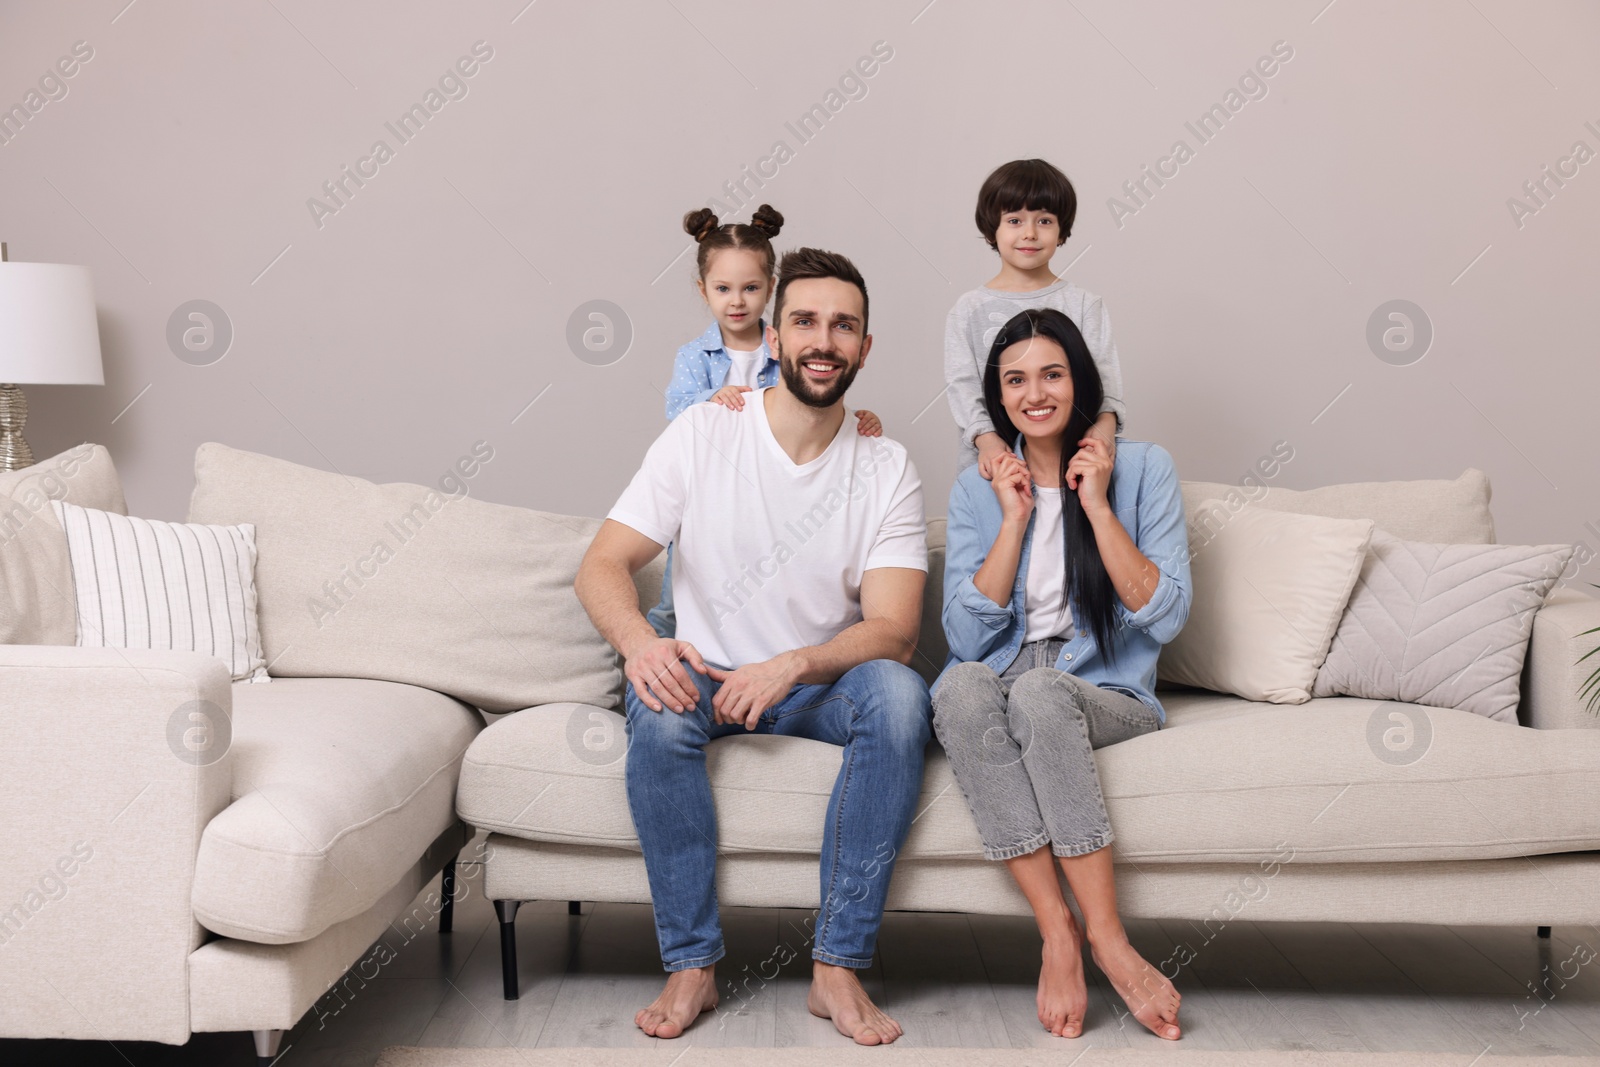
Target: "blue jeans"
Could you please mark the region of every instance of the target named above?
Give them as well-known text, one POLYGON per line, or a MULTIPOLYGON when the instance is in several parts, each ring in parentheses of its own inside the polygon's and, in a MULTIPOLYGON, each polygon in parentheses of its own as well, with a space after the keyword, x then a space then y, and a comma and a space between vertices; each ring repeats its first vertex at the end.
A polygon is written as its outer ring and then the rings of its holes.
MULTIPOLYGON (((894 861, 913 820, 932 726, 927 684, 911 668, 889 660, 873 660, 853 668, 833 684, 799 685, 762 714, 755 732, 809 738, 844 747, 843 760, 828 806, 821 853, 820 898, 812 955, 817 961, 861 969, 871 964, 894 861)), ((721 684, 690 670, 701 692, 696 707, 684 713, 649 710, 629 685, 625 699, 629 739, 626 770, 628 800, 645 859, 663 963, 668 972, 710 965, 725 955, 716 895, 717 821, 706 765, 705 746, 714 739, 748 732, 740 724, 714 724, 711 701, 721 684)))

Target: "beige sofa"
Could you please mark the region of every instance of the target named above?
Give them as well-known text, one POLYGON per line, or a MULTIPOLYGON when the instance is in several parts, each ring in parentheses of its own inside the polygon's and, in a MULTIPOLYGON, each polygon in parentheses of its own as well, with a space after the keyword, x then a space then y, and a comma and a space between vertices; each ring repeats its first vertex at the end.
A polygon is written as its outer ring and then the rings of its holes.
MULTIPOLYGON (((75 648, 64 546, 47 498, 122 512, 124 499, 105 450, 91 449, 65 474, 58 457, 0 483, 0 868, 11 874, 0 902, 0 1036, 184 1042, 195 1031, 251 1030, 264 1058, 308 1011, 335 1011, 391 958, 373 943, 387 927, 404 941, 436 917, 448 929, 448 892, 421 893, 470 838, 464 822, 489 829, 484 877, 509 935, 518 900, 649 900, 622 786, 621 672, 570 591, 578 560, 598 521, 488 504, 422 486, 378 485, 207 444, 198 451, 191 521, 255 523, 261 635, 274 681, 230 684, 220 661, 195 654, 75 648), (393 556, 373 552, 374 537, 394 537, 393 556), (486 727, 475 707, 508 714, 486 727)), ((1595 922, 1600 914, 1595 848, 1600 848, 1600 732, 1577 700, 1584 629, 1600 624, 1600 602, 1563 591, 1536 616, 1519 727, 1439 709, 1408 709, 1430 727, 1427 757, 1404 767, 1381 762, 1365 740, 1374 702, 1337 699, 1281 708, 1200 692, 1166 694, 1170 728, 1098 754, 1114 825, 1123 905, 1129 915, 1194 918, 1209 932, 1236 918, 1537 924, 1595 922)), ((709 760, 720 804, 724 904, 814 908, 822 816, 840 750, 804 740, 753 736, 715 744, 709 760)), ((890 892, 894 909, 1020 913, 1024 906, 1003 872, 981 860, 974 826, 942 756, 931 750, 921 809, 890 892)), ((1486 486, 1417 496, 1405 517, 1380 488, 1342 487, 1342 504, 1417 538, 1404 522, 1449 517, 1441 540, 1489 530, 1486 486)), ((938 614, 942 521, 929 524, 933 561, 917 664, 931 679, 944 654, 938 614)), ((474 450, 438 485, 458 491, 485 454, 474 450)), ((657 599, 660 560, 637 576, 642 607, 657 599)), ((516 990, 514 944, 504 940, 508 996, 516 990)), ((1228 487, 1185 486, 1187 492, 1226 495, 1228 487)))
POLYGON ((123 512, 122 493, 105 449, 96 448, 63 476, 60 456, 24 473, 0 476, 0 822, 0 867, 7 875, 0 903, 0 1036, 186 1042, 193 1032, 252 1030, 263 1063, 277 1055, 282 1035, 309 1011, 335 1012, 425 925, 451 926, 449 892, 418 895, 444 870, 446 883, 471 832, 453 812, 460 759, 484 722, 472 706, 424 687, 371 678, 278 678, 268 684, 231 683, 222 660, 196 653, 71 648, 73 621, 62 533, 39 501, 49 496, 123 512), (390 945, 382 954, 368 950, 386 931, 390 945))
MULTIPOLYGON (((1582 632, 1600 624, 1600 600, 1558 589, 1535 617, 1517 726, 1454 710, 1347 698, 1323 698, 1299 705, 1264 704, 1206 691, 1166 691, 1167 728, 1096 753, 1113 829, 1121 907, 1127 916, 1193 919, 1197 936, 1161 965, 1170 972, 1233 919, 1539 925, 1600 922, 1600 813, 1600 721, 1581 707, 1579 658, 1594 645, 1582 632), (1386 761, 1373 737, 1398 723, 1416 752, 1386 761)), ((573 702, 526 709, 491 724, 471 745, 462 768, 457 806, 465 821, 489 831, 484 885, 501 918, 505 996, 514 999, 519 985, 512 924, 521 900, 649 902, 647 882, 624 791, 625 737, 621 714, 573 702)), ((719 741, 709 749, 708 764, 718 808, 720 903, 814 909, 818 906, 817 862, 826 805, 841 758, 839 748, 797 738, 754 736, 719 741)), ((918 813, 892 878, 889 909, 1026 915, 1028 906, 1002 866, 984 861, 974 822, 942 751, 931 747, 918 813)), ((1454 481, 1337 486, 1310 493, 1248 490, 1250 505, 1368 519, 1408 540, 1493 541, 1487 478, 1472 470, 1454 481)), ((939 623, 943 522, 930 522, 931 570, 916 665, 931 679, 946 655, 939 623)), ((1184 483, 1186 501, 1240 496, 1239 487, 1184 483)))

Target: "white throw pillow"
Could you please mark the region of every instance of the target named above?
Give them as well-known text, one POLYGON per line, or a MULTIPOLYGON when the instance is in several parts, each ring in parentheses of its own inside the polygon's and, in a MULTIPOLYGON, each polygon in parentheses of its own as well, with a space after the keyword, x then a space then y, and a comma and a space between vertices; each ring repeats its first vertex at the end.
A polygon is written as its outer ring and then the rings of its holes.
POLYGON ((1362 573, 1345 611, 1314 689, 1314 696, 1345 695, 1453 708, 1516 724, 1522 670, 1535 615, 1574 554, 1574 545, 1452 545, 1405 541, 1378 530, 1374 534, 1362 573))
POLYGON ((228 664, 233 680, 268 681, 258 628, 256 591, 253 576, 256 558, 253 527, 185 524, 146 520, 57 501, 51 501, 66 536, 77 609, 76 637, 78 646, 193 651, 214 655, 228 664))
POLYGON ((1212 499, 1201 502, 1187 518, 1193 598, 1187 623, 1177 638, 1162 649, 1158 672, 1162 680, 1274 703, 1302 703, 1310 699, 1312 687, 1362 566, 1374 526, 1368 519, 1336 519, 1247 508, 1234 511, 1223 501, 1212 499))

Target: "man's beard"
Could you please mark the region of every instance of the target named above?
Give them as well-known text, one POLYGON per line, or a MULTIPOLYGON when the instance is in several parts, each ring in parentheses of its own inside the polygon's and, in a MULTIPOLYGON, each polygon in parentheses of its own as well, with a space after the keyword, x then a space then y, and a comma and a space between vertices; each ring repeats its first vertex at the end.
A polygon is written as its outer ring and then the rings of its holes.
POLYGON ((852 366, 835 356, 820 356, 810 349, 792 361, 786 357, 780 341, 777 347, 782 377, 790 392, 808 406, 819 408, 829 408, 843 397, 853 381, 859 369, 859 364, 852 366), (807 379, 800 364, 807 359, 825 361, 839 365, 841 369, 832 382, 820 385, 807 379))

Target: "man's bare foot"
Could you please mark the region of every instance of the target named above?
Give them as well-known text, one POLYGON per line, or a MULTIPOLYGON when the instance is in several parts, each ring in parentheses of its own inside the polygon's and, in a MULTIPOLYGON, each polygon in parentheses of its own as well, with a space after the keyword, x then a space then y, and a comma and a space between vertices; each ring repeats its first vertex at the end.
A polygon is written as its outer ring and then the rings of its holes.
POLYGON ((714 965, 701 968, 692 968, 671 973, 662 992, 653 1003, 636 1014, 635 1023, 648 1035, 660 1038, 677 1038, 702 1013, 716 1007, 718 1000, 714 976, 714 965))
POLYGON ((1090 946, 1093 959, 1125 1002, 1136 1019, 1158 1036, 1170 1040, 1178 1040, 1181 1035, 1177 1017, 1181 996, 1169 980, 1140 956, 1124 936, 1103 938, 1098 942, 1091 936, 1090 946))
POLYGON ((894 1041, 904 1033, 896 1022, 873 1004, 853 970, 816 961, 814 965, 813 982, 808 995, 808 1008, 813 1015, 831 1020, 841 1034, 862 1045, 888 1044, 894 1041))
POLYGON ((1082 939, 1074 922, 1062 935, 1045 937, 1037 999, 1038 1016, 1041 1022, 1053 1035, 1071 1038, 1081 1036, 1087 1003, 1087 994, 1081 956, 1082 939))

